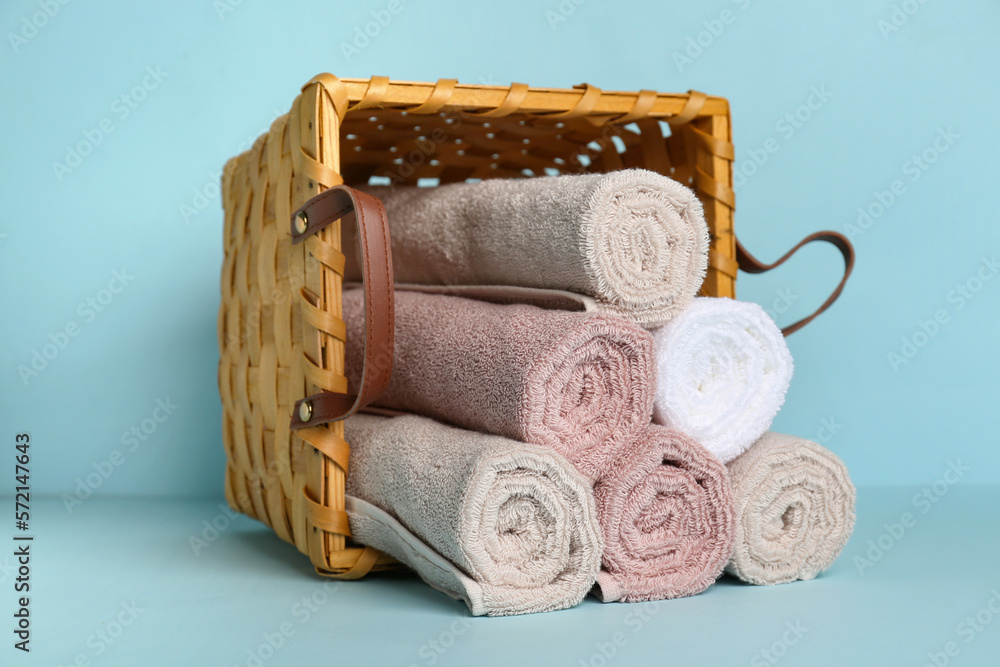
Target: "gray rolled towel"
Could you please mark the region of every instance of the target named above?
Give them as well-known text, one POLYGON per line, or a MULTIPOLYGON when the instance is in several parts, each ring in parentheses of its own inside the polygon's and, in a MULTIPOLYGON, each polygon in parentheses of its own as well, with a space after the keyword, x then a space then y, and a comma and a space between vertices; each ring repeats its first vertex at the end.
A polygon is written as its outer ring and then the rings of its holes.
POLYGON ((736 547, 725 571, 748 583, 764 585, 811 579, 831 565, 843 549, 852 532, 855 521, 855 490, 844 464, 836 455, 815 442, 769 431, 743 453, 727 465, 736 506, 736 547))
POLYGON ((431 586, 467 603, 473 614, 496 616, 549 611, 577 605, 592 587, 601 563, 602 544, 592 489, 565 459, 547 448, 447 426, 427 418, 411 415, 389 418, 357 414, 345 421, 346 437, 353 447, 347 480, 348 510, 354 539, 388 553, 413 568, 431 586))
MULTIPOLYGON (((575 302, 579 308, 621 316, 648 328, 663 325, 692 301, 706 275, 709 236, 700 201, 690 189, 662 175, 638 168, 607 173, 514 179, 491 179, 477 183, 454 183, 431 188, 403 187, 367 187, 368 192, 382 199, 388 215, 396 285, 444 286, 453 294, 508 301, 515 300, 538 304, 575 302)), ((356 262, 349 254, 346 277, 356 282, 361 277, 356 262)), ((353 226, 344 226, 344 248, 356 248, 353 226)))

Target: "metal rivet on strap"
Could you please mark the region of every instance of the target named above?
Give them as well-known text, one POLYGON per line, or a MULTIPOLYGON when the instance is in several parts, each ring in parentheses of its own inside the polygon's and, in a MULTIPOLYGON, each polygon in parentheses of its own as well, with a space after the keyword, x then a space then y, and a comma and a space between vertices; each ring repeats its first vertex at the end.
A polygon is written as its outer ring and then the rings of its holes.
POLYGON ((296 214, 295 223, 295 229, 298 234, 301 234, 305 232, 308 226, 308 217, 304 211, 300 211, 296 214))
POLYGON ((309 421, 312 415, 313 410, 310 402, 305 401, 300 404, 298 413, 300 421, 304 423, 309 421))

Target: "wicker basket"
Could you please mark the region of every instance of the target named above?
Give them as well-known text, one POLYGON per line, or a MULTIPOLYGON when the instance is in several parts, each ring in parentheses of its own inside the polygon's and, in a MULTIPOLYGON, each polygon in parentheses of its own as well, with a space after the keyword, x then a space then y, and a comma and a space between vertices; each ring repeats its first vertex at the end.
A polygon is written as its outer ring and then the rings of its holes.
POLYGON ((340 222, 323 229, 312 244, 291 244, 289 225, 291 213, 319 192, 337 184, 362 185, 371 180, 423 185, 477 179, 648 168, 691 186, 701 198, 711 232, 710 264, 702 294, 734 297, 737 268, 733 213, 729 103, 724 99, 699 93, 605 92, 587 84, 570 89, 461 85, 443 78, 435 84, 391 81, 387 78, 341 79, 324 73, 306 84, 290 109, 248 151, 230 160, 224 169, 225 249, 218 328, 220 349, 219 382, 223 408, 223 436, 227 457, 225 491, 230 506, 271 526, 278 535, 308 555, 320 573, 350 579, 393 565, 391 558, 351 542, 344 509, 347 450, 341 421, 303 432, 289 428, 295 401, 319 391, 337 391, 329 379, 344 374, 344 346, 331 325, 341 314, 341 276, 334 260, 340 249, 340 222))

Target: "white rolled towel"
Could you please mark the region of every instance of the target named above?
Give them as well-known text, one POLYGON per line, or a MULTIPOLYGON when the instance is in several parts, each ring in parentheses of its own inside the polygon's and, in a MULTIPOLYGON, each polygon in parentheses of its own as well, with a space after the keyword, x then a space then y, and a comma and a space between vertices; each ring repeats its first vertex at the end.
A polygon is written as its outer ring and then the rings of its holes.
POLYGON ((793 361, 781 331, 759 305, 725 298, 700 297, 668 324, 654 332, 657 382, 654 421, 688 434, 725 463, 738 456, 766 432, 783 403, 793 373, 793 361))

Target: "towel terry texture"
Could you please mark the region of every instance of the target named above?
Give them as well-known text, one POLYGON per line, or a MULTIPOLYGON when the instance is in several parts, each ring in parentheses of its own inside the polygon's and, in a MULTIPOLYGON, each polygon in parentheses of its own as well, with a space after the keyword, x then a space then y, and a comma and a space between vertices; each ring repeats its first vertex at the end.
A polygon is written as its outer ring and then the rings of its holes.
POLYGON ((784 400, 793 372, 792 358, 781 332, 759 305, 725 298, 699 297, 682 313, 668 324, 654 332, 656 364, 656 395, 654 421, 681 431, 692 437, 724 462, 731 461, 767 431, 784 400))
MULTIPOLYGON (((622 442, 648 425, 652 416, 653 386, 652 336, 640 327, 622 319, 603 315, 546 310, 526 305, 500 305, 456 297, 397 291, 395 298, 395 354, 391 382, 374 406, 419 414, 466 428, 500 435, 516 440, 547 446, 574 461, 583 458, 606 463, 615 439, 622 442)), ((357 289, 343 293, 343 313, 349 342, 363 340, 363 295, 357 289)), ((347 376, 356 387, 363 362, 361 344, 347 344, 347 376)))
POLYGON ((591 489, 567 461, 550 450, 491 435, 456 429, 416 415, 387 418, 357 414, 346 421, 346 437, 352 444, 351 467, 347 482, 351 528, 356 540, 387 552, 413 568, 432 586, 466 602, 474 615, 510 615, 563 609, 578 604, 594 584, 603 548, 591 489))
MULTIPOLYGON (((563 296, 579 295, 583 307, 620 316, 648 327, 662 326, 690 303, 704 279, 707 266, 709 234, 700 202, 690 189, 660 174, 637 168, 606 173, 515 179, 490 179, 477 183, 454 183, 431 188, 371 186, 364 189, 383 200, 388 216, 396 284, 440 285, 460 290, 462 286, 510 286, 522 288, 552 290, 563 296)), ((354 258, 348 258, 346 278, 360 281, 360 271, 354 258)), ((356 248, 354 230, 345 228, 344 248, 356 248)))
POLYGON ((763 585, 811 579, 831 565, 842 550, 851 534, 855 520, 855 490, 845 466, 837 456, 815 442, 769 431, 728 466, 737 512, 736 545, 726 571, 749 583, 763 585))
POLYGON ((593 488, 605 546, 602 569, 597 578, 602 600, 632 602, 691 596, 704 590, 720 576, 733 551, 735 514, 726 467, 691 438, 679 432, 659 426, 651 426, 619 449, 611 465, 605 465, 593 488))

